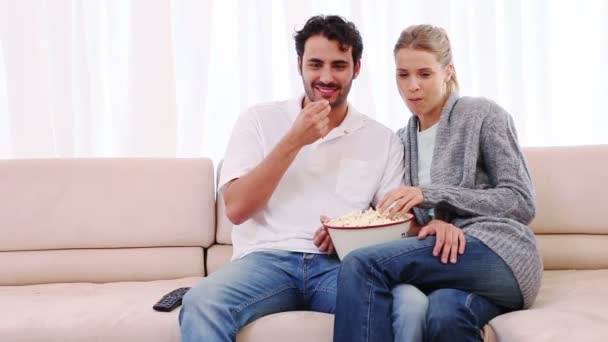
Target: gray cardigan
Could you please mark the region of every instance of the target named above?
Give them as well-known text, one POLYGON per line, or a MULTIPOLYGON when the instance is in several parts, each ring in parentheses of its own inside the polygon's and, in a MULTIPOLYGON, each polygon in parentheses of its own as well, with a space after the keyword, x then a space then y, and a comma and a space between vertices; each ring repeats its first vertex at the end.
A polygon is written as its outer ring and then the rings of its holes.
MULTIPOLYGON (((483 98, 461 97, 453 93, 445 103, 438 126, 431 168, 431 185, 421 187, 424 198, 423 208, 435 208, 435 216, 463 229, 465 233, 480 240, 502 258, 511 269, 518 282, 523 298, 524 309, 531 306, 539 291, 543 268, 534 235, 528 226, 535 214, 535 193, 523 154, 518 144, 513 120, 509 114, 492 101, 483 98)), ((397 132, 405 146, 405 184, 418 185, 417 164, 417 143, 418 117, 412 116, 407 126, 397 132)), ((424 225, 429 219, 426 211, 415 208, 417 220, 424 225)))

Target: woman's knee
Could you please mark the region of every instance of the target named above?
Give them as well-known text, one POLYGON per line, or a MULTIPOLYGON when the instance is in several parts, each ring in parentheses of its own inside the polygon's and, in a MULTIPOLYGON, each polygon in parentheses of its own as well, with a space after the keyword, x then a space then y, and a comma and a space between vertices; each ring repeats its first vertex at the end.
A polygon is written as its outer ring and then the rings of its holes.
POLYGON ((356 273, 367 270, 369 265, 371 261, 371 257, 366 248, 362 248, 360 249, 356 249, 350 252, 342 259, 341 263, 340 274, 348 273, 346 274, 356 273))
POLYGON ((461 322, 474 320, 474 316, 469 308, 467 304, 475 295, 469 292, 453 289, 439 289, 428 295, 429 303, 426 316, 426 323, 429 329, 444 329, 445 327, 454 326, 461 322))

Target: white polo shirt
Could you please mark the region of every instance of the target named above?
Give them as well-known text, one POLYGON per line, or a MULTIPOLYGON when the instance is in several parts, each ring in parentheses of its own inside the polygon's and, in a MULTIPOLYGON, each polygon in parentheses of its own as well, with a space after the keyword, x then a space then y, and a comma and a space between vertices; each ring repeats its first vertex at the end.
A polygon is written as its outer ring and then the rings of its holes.
MULTIPOLYGON (((252 217, 232 230, 233 260, 260 249, 275 249, 311 253, 320 253, 312 241, 314 233, 320 225, 320 214, 332 217, 346 214, 356 210, 365 210, 382 199, 385 194, 402 184, 404 170, 403 147, 400 140, 390 129, 362 114, 349 105, 347 114, 341 125, 335 128, 324 138, 302 148, 282 178, 267 204, 252 217)), ((242 113, 235 125, 226 152, 219 183, 220 191, 230 181, 246 174, 258 165, 270 152, 291 127, 301 110, 302 96, 293 100, 256 105, 242 113)))

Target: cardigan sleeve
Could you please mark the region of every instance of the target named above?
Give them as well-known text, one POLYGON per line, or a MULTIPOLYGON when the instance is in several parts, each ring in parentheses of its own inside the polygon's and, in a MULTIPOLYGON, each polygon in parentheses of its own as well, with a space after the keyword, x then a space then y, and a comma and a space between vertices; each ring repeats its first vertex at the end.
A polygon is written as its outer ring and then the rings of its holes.
POLYGON ((527 225, 534 217, 536 208, 533 184, 522 152, 519 146, 513 120, 509 114, 494 103, 490 108, 482 123, 480 135, 479 157, 481 161, 477 167, 482 168, 487 176, 487 180, 475 189, 454 186, 436 185, 422 186, 424 201, 423 207, 435 207, 438 212, 446 212, 460 216, 472 217, 481 216, 503 217, 513 219, 527 225))

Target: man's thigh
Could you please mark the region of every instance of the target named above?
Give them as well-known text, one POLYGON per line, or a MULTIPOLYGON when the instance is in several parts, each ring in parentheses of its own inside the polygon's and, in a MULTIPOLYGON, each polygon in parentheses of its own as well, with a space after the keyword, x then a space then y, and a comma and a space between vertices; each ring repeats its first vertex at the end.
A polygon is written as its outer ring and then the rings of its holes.
POLYGON ((330 313, 334 313, 337 293, 337 280, 340 268, 340 262, 336 255, 314 254, 305 254, 303 269, 304 269, 305 291, 305 299, 307 302, 306 309, 319 312, 330 313))
POLYGON ((249 254, 226 265, 202 280, 197 286, 189 291, 187 295, 190 300, 205 302, 216 308, 222 308, 229 311, 237 326, 243 326, 259 317, 278 312, 296 310, 301 304, 301 296, 296 276, 296 262, 300 253, 292 253, 281 251, 261 251, 249 254))

